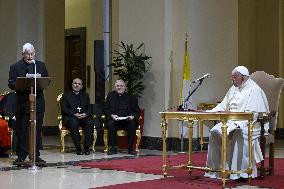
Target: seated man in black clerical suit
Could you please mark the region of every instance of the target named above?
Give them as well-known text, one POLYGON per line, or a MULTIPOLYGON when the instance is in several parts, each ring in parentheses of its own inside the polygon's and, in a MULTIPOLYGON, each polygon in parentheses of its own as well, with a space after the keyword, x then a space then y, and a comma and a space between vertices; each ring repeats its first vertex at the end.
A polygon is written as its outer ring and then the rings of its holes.
POLYGON ((115 91, 110 92, 107 96, 104 109, 107 121, 107 125, 109 132, 109 140, 111 148, 108 152, 109 155, 116 154, 117 152, 117 129, 120 128, 127 130, 128 140, 128 153, 134 155, 137 153, 133 150, 133 146, 137 127, 138 127, 138 122, 140 114, 140 109, 138 105, 138 101, 136 97, 127 93, 125 83, 123 80, 117 80, 115 83, 115 91))
POLYGON ((62 119, 63 123, 66 127, 70 129, 71 136, 74 144, 76 148, 76 155, 84 155, 82 154, 89 155, 90 153, 90 147, 93 141, 94 123, 92 118, 90 101, 89 96, 86 92, 82 91, 83 86, 81 78, 74 78, 72 84, 72 90, 66 92, 63 96, 61 107, 62 119), (82 150, 80 142, 81 138, 79 131, 79 126, 83 127, 85 135, 84 148, 84 153, 82 150))

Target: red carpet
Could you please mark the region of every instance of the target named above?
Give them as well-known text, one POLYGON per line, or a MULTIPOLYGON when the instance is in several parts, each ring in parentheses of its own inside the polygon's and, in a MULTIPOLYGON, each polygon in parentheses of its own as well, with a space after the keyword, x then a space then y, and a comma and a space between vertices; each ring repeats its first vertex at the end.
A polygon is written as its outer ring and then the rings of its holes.
MULTIPOLYGON (((193 170, 191 176, 189 176, 186 170, 169 170, 167 175, 174 176, 169 178, 164 179, 136 182, 116 185, 103 187, 98 187, 104 189, 112 189, 133 188, 140 189, 161 188, 165 189, 172 188, 178 189, 188 187, 186 188, 199 189, 213 189, 222 188, 222 184, 220 180, 211 179, 203 177, 204 171, 193 170)), ((162 156, 147 156, 149 157, 144 157, 132 159, 123 159, 106 161, 96 162, 91 162, 79 163, 78 166, 98 168, 105 170, 115 170, 133 172, 143 173, 154 174, 162 175, 162 156)), ((250 185, 262 187, 277 188, 284 188, 284 159, 275 159, 275 176, 268 176, 263 180, 257 179, 253 179, 250 185)), ((186 154, 181 154, 177 155, 169 156, 168 160, 170 165, 175 165, 187 162, 188 158, 186 154)), ((194 153, 192 159, 194 165, 199 166, 204 166, 206 161, 206 153, 194 153)), ((241 183, 230 180, 226 182, 226 187, 233 187, 241 185, 247 185, 247 182, 241 183)))

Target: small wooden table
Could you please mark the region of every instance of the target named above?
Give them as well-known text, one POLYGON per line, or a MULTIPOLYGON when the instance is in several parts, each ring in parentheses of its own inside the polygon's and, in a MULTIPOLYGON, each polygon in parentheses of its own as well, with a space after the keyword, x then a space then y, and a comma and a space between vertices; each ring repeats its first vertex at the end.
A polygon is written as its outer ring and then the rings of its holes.
POLYGON ((163 149, 162 156, 163 160, 163 164, 162 169, 164 177, 167 177, 167 170, 173 168, 183 168, 188 169, 190 176, 192 169, 197 169, 207 171, 217 172, 221 172, 221 176, 224 188, 229 174, 234 174, 244 172, 249 175, 249 182, 250 182, 252 171, 252 139, 253 123, 252 125, 253 117, 253 113, 245 112, 190 112, 172 111, 174 112, 167 111, 169 112, 160 112, 161 116, 161 125, 162 131, 163 149), (198 167, 192 165, 192 146, 193 130, 193 126, 195 121, 203 121, 205 120, 218 121, 222 122, 222 139, 221 162, 221 169, 215 169, 208 167, 198 167), (227 128, 226 124, 228 120, 235 120, 233 121, 242 120, 248 120, 248 130, 249 152, 249 164, 247 170, 236 171, 230 170, 226 170, 226 156, 227 128), (189 122, 187 126, 189 130, 188 135, 189 145, 188 154, 189 152, 188 160, 187 164, 185 164, 174 166, 169 166, 167 162, 166 138, 167 134, 167 129, 168 125, 167 120, 171 120, 169 119, 174 120, 184 121, 189 122))

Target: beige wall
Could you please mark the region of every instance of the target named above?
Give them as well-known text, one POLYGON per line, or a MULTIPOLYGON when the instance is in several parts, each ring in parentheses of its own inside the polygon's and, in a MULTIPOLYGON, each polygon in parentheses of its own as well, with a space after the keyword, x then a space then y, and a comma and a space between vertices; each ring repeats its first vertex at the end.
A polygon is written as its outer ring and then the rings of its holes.
MULTIPOLYGON (((189 47, 192 79, 197 78, 208 72, 212 74, 211 78, 207 79, 192 98, 194 108, 199 102, 213 102, 220 101, 231 84, 229 79, 231 70, 238 64, 247 65, 252 71, 261 69, 277 76, 283 77, 284 70, 283 65, 283 2, 278 0, 265 1, 261 0, 205 0, 201 1, 191 0, 181 0, 177 1, 171 0, 122 0, 118 1, 114 0, 112 4, 112 37, 113 49, 119 41, 137 44, 141 42, 145 42, 145 52, 152 57, 152 68, 146 76, 144 96, 139 101, 140 106, 145 109, 145 121, 144 136, 161 136, 159 111, 172 107, 178 104, 179 93, 184 52, 184 32, 189 32, 189 47)), ((44 125, 53 126, 57 125, 57 116, 55 100, 58 93, 64 90, 64 28, 87 27, 87 65, 91 65, 91 87, 89 91, 92 103, 94 102, 93 41, 97 39, 103 39, 103 0, 47 0, 32 0, 36 8, 30 9, 26 0, 21 1, 11 0, 9 1, 0 1, 0 24, 6 28, 0 30, 0 49, 1 53, 0 60, 1 64, 0 77, 1 81, 0 86, 1 91, 6 90, 9 66, 20 57, 20 51, 23 41, 33 41, 38 50, 37 57, 45 61, 52 79, 51 85, 46 92, 46 102, 47 108, 44 125), (26 17, 21 17, 25 8, 27 13, 26 17), (32 19, 34 15, 40 15, 34 20, 32 19), (16 7, 21 7, 21 12, 16 7)), ((168 136, 178 136, 178 128, 171 128, 168 136)), ((283 122, 280 118, 280 127, 283 127, 283 122)), ((282 101, 281 112, 284 105, 282 101)))
POLYGON ((1 64, 0 77, 1 81, 0 86, 1 91, 8 90, 7 83, 8 78, 9 66, 21 58, 22 45, 27 42, 33 43, 36 49, 36 59, 42 60, 45 62, 52 79, 52 83, 46 91, 46 111, 44 125, 53 126, 57 125, 56 96, 62 89, 63 85, 62 76, 64 72, 64 0, 50 0, 46 1, 42 0, 12 0, 10 1, 0 1, 0 25, 3 26, 0 31, 0 52, 1 50, 0 60, 1 64))
POLYGON ((0 62, 1 66, 0 73, 0 93, 3 92, 8 89, 8 85, 7 87, 8 81, 9 69, 10 65, 16 61, 17 57, 17 25, 15 24, 17 21, 17 15, 15 7, 16 7, 16 0, 11 0, 9 1, 0 1, 0 25, 3 26, 0 30, 0 62))
POLYGON ((65 28, 84 27, 89 26, 90 24, 91 1, 89 0, 79 0, 81 1, 75 0, 65 0, 65 28))
MULTIPOLYGON (((239 35, 238 33, 239 43, 239 52, 238 56, 240 65, 242 64, 248 66, 251 72, 258 70, 262 70, 277 77, 283 77, 284 70, 283 69, 283 44, 283 1, 273 0, 269 1, 261 0, 239 0, 238 3, 239 9, 238 14, 239 14, 238 18, 239 28, 238 26, 239 35)), ((284 109, 283 102, 280 105, 280 109, 278 127, 283 129, 283 107, 284 109)))
POLYGON ((160 136, 161 131, 160 124, 160 118, 158 112, 165 108, 165 93, 169 91, 165 91, 165 63, 165 54, 164 50, 165 46, 164 35, 164 27, 165 23, 164 16, 164 0, 158 0, 154 1, 150 0, 141 1, 139 0, 119 0, 119 41, 123 41, 127 43, 132 43, 137 45, 144 41, 145 45, 145 53, 152 57, 152 66, 151 71, 147 74, 145 83, 146 87, 142 99, 139 100, 140 107, 145 109, 145 116, 144 135, 149 136, 160 136), (130 10, 136 10, 134 11, 128 11, 130 10))
POLYGON ((47 126, 58 126, 57 117, 58 113, 56 103, 56 99, 58 95, 63 92, 64 88, 64 55, 65 51, 64 47, 65 43, 64 36, 64 10, 65 6, 64 4, 64 0, 49 0, 44 2, 44 6, 43 34, 44 61, 45 61, 52 81, 49 87, 45 92, 46 98, 46 109, 44 125, 47 126))
POLYGON ((92 103, 95 103, 95 81, 94 62, 94 40, 102 40, 103 38, 103 0, 94 0, 92 1, 91 2, 91 7, 90 22, 90 26, 91 27, 87 28, 88 34, 89 35, 88 39, 90 39, 89 47, 89 51, 87 51, 87 56, 89 56, 89 62, 91 66, 91 83, 89 93, 91 100, 92 103))
MULTIPOLYGON (((200 102, 215 102, 221 100, 230 85, 229 77, 232 69, 237 65, 238 60, 237 53, 238 49, 237 32, 237 2, 233 0, 229 1, 225 0, 191 1, 184 0, 176 1, 167 0, 169 1, 159 0, 160 1, 119 0, 119 40, 136 44, 141 42, 145 42, 146 52, 152 57, 152 69, 146 76, 146 88, 143 96, 139 102, 141 107, 145 108, 145 115, 144 136, 161 136, 160 119, 158 112, 178 104, 179 93, 184 53, 184 32, 188 32, 190 36, 189 42, 192 79, 197 78, 208 72, 212 73, 212 78, 204 82, 192 100, 194 107, 200 102), (171 65, 169 59, 171 54, 164 49, 172 50, 173 54, 173 64, 171 65), (130 9, 135 10, 133 13, 129 11, 130 9)), ((169 136, 178 136, 178 128, 170 129, 169 136)))

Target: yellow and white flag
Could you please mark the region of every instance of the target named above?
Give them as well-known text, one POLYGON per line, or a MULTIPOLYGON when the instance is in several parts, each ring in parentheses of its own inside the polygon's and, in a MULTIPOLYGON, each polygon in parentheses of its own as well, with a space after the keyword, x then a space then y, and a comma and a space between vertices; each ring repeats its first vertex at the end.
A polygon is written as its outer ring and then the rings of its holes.
MULTIPOLYGON (((190 59, 188 47, 187 35, 186 33, 185 38, 186 36, 185 43, 185 48, 184 61, 182 73, 182 83, 180 92, 180 96, 179 103, 183 110, 189 110, 190 108, 190 99, 188 99, 188 97, 190 93, 191 84, 190 79, 190 59)), ((180 122, 180 133, 182 141, 184 136, 186 135, 188 131, 187 122, 180 122)), ((183 148, 183 141, 181 147, 182 148, 183 148)), ((183 152, 183 149, 181 149, 182 150, 183 152)))
POLYGON ((189 52, 187 46, 187 39, 186 37, 185 46, 185 50, 184 61, 183 68, 182 73, 183 71, 182 78, 182 83, 181 87, 180 94, 179 104, 183 106, 181 107, 184 109, 189 109, 189 99, 187 99, 188 96, 190 92, 190 61, 189 52))

